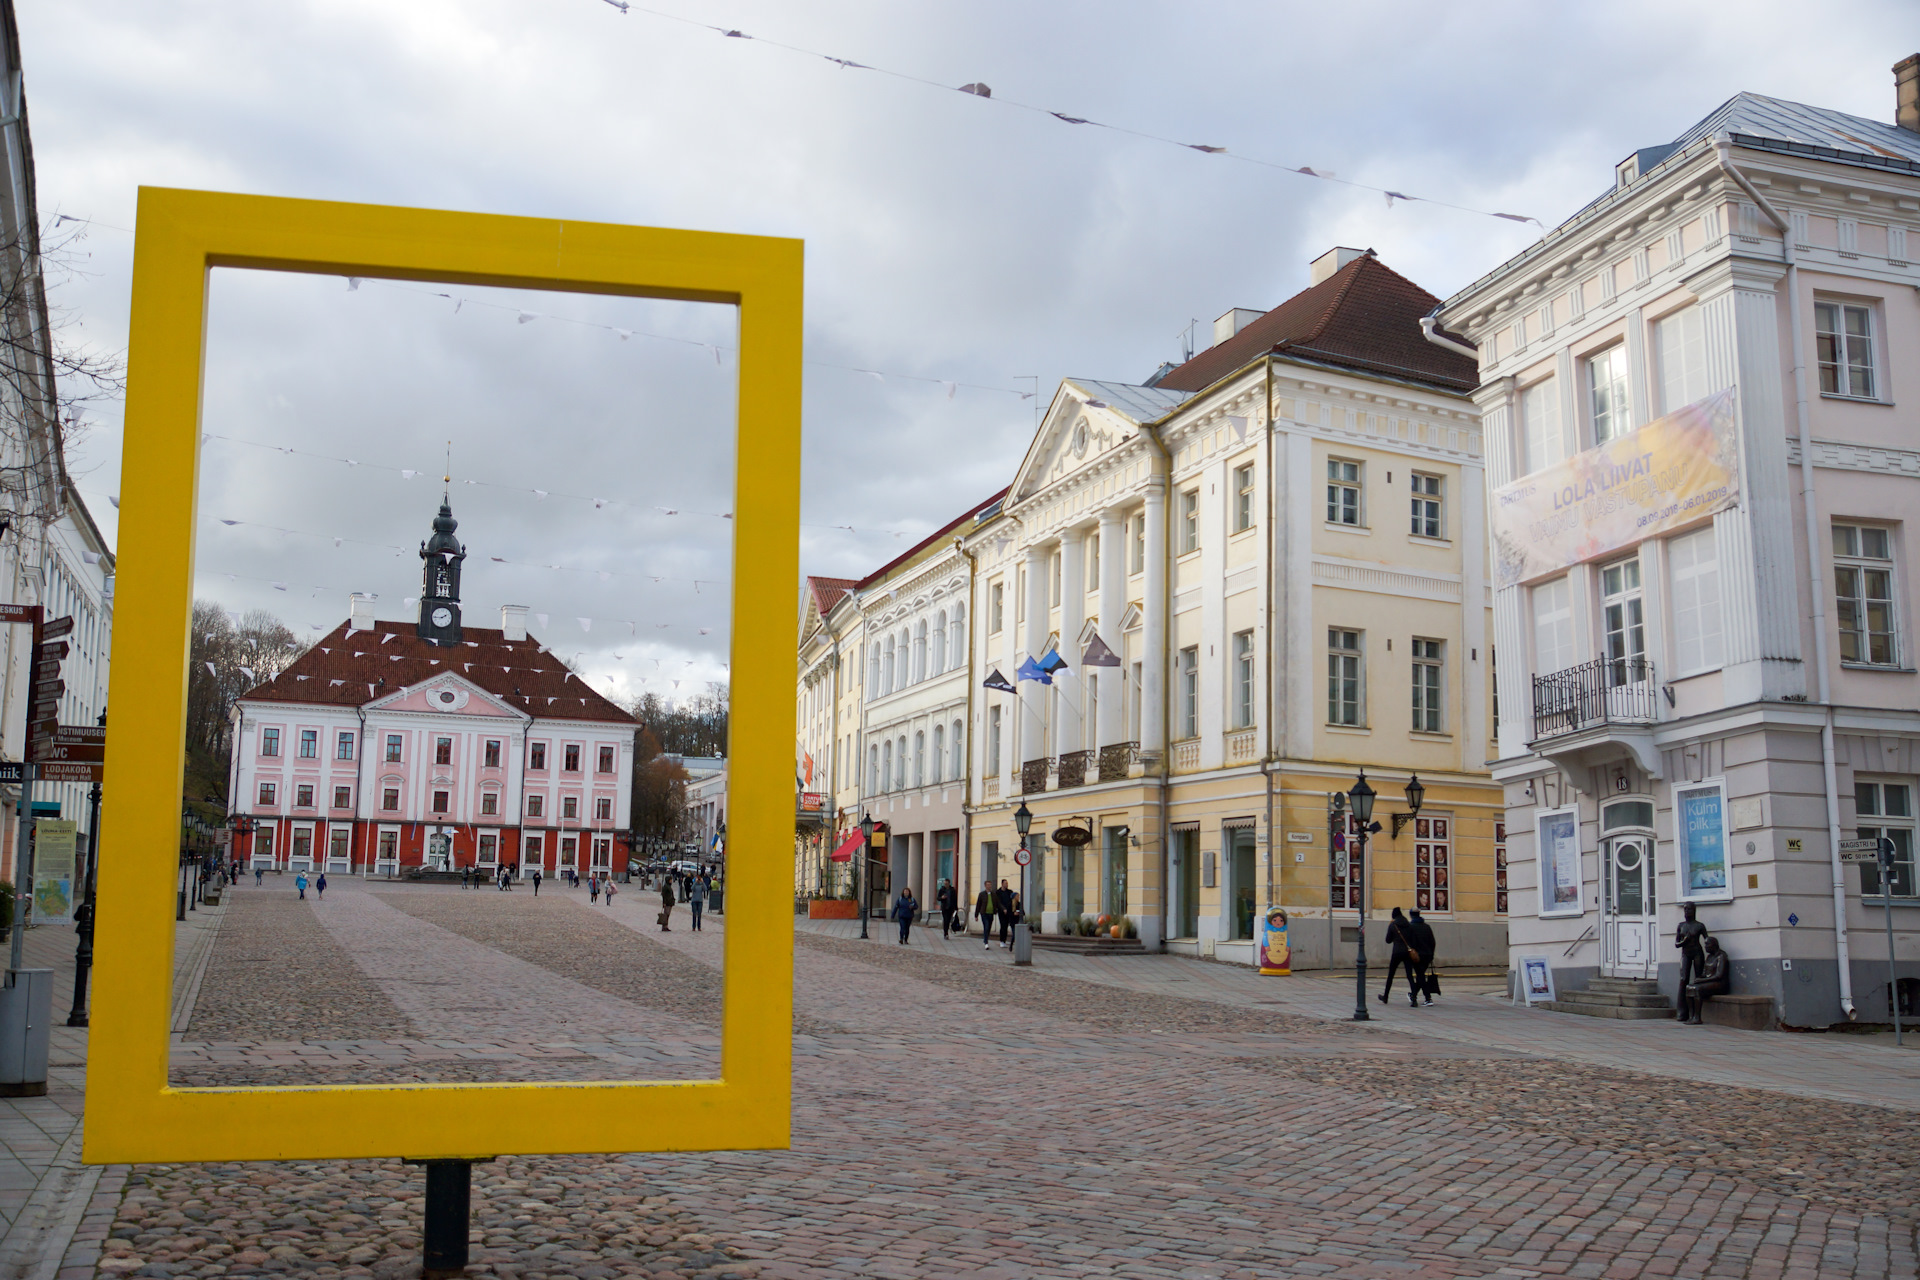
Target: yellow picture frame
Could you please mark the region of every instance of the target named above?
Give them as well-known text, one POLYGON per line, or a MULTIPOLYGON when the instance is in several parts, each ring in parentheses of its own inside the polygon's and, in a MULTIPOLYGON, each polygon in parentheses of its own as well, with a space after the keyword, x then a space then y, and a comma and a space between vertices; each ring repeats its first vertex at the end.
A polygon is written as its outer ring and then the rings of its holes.
POLYGON ((131 304, 110 729, 106 750, 84 1161, 99 1163, 371 1158, 459 1158, 513 1154, 779 1148, 789 1144, 792 977, 790 870, 793 718, 791 628, 753 623, 768 601, 790 600, 797 579, 804 246, 801 240, 145 187, 139 191, 131 304), (172 963, 209 271, 218 267, 716 302, 738 307, 740 344, 732 605, 729 847, 720 1077, 701 1081, 172 1088, 168 1076, 172 963))

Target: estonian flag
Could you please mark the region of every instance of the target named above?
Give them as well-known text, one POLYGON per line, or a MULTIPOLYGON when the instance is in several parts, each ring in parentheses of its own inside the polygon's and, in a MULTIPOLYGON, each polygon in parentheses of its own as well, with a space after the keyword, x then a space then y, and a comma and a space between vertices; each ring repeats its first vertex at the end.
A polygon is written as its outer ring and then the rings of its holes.
POLYGON ((1068 664, 1056 648, 1043 655, 1038 664, 1040 669, 1050 675, 1056 671, 1066 668, 1068 664))
POLYGON ((1104 642, 1097 634, 1091 640, 1083 655, 1082 664, 1087 667, 1118 667, 1122 665, 1121 660, 1104 642))
POLYGON ((1006 679, 996 668, 990 674, 982 683, 985 688, 1003 692, 1016 692, 1015 686, 1006 679))
POLYGON ((1021 681, 1032 680, 1048 685, 1052 684, 1051 674, 1030 657, 1021 663, 1016 672, 1016 678, 1021 681))

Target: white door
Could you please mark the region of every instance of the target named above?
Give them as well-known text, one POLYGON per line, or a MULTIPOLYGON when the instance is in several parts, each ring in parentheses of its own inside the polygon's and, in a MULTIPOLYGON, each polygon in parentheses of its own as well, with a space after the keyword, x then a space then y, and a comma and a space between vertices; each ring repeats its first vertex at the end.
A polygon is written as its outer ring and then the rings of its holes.
POLYGON ((1608 976, 1651 979, 1656 973, 1655 935, 1656 931, 1652 837, 1643 835, 1614 836, 1606 842, 1606 862, 1603 879, 1603 965, 1608 976))

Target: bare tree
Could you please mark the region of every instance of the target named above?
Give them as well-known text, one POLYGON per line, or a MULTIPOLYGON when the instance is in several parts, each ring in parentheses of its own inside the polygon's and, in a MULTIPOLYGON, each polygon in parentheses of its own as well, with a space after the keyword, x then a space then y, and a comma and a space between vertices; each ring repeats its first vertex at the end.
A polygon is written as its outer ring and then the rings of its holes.
POLYGON ((674 755, 663 752, 660 741, 651 729, 643 725, 637 734, 632 792, 631 826, 638 844, 652 852, 675 845, 686 838, 691 829, 686 790, 690 777, 674 755))
POLYGON ((236 701, 248 691, 268 681, 288 667, 306 648, 286 625, 266 610, 253 610, 236 618, 214 601, 199 600, 194 603, 187 704, 187 745, 225 763, 231 748, 231 711, 236 701))

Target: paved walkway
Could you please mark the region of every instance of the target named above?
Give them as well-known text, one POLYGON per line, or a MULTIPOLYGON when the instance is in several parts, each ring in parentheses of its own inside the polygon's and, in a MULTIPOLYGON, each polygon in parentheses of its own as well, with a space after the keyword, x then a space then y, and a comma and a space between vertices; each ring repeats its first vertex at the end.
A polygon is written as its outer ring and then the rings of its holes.
MULTIPOLYGON (((1399 995, 1385 1005, 1369 998, 1370 1025, 1539 1056, 1722 1085, 1739 1085, 1803 1096, 1920 1111, 1920 1034, 1908 1034, 1905 1052, 1895 1049, 1891 1035, 1811 1034, 1743 1031, 1713 1026, 1683 1026, 1672 1020, 1629 1021, 1600 1019, 1528 1008, 1506 999, 1504 979, 1449 981, 1441 970, 1446 993, 1432 1007, 1410 1008, 1399 995)), ((1263 977, 1244 966, 1165 955, 1101 958, 1034 949, 1035 970, 1120 988, 1249 1007, 1271 1008, 1332 1021, 1350 1021, 1355 1005, 1354 974, 1303 972, 1288 978, 1263 977)), ((943 941, 937 928, 915 927, 910 947, 976 962, 1010 964, 1009 951, 983 947, 978 934, 943 941)), ((859 921, 797 921, 799 930, 823 936, 858 938, 859 921)), ((875 920, 869 927, 870 937, 893 939, 897 927, 875 920)), ((1378 992, 1385 969, 1368 973, 1373 994, 1378 992)))

